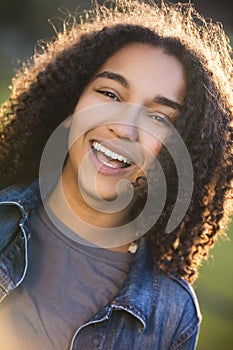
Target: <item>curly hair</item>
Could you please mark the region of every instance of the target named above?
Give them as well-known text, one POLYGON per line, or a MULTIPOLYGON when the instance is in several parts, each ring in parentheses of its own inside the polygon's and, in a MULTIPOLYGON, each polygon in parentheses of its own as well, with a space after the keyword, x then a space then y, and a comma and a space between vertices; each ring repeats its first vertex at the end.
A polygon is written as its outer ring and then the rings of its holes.
MULTIPOLYGON (((232 210, 232 173, 233 155, 232 150, 233 134, 232 121, 233 107, 231 47, 228 39, 221 25, 206 21, 194 8, 191 4, 166 4, 162 1, 160 5, 153 2, 118 0, 108 6, 96 6, 82 15, 78 21, 71 15, 62 32, 58 32, 56 38, 50 42, 40 46, 32 59, 25 63, 12 80, 12 92, 10 98, 2 105, 0 115, 0 169, 1 188, 17 182, 29 183, 38 177, 38 171, 42 152, 49 137, 57 126, 72 113, 83 90, 96 72, 110 56, 126 45, 137 42, 163 48, 165 52, 174 56, 182 63, 186 74, 187 94, 179 117, 176 122, 175 126, 184 140, 192 161, 194 174, 194 186, 192 198, 186 214, 179 226, 172 233, 166 234, 165 227, 174 205, 177 192, 178 182, 174 175, 175 167, 164 148, 160 154, 160 160, 164 165, 169 193, 164 211, 157 222, 146 235, 153 242, 157 263, 166 274, 177 274, 192 283, 198 275, 198 269, 209 250, 214 244, 218 235, 223 232, 232 210)), ((142 203, 145 199, 145 193, 142 193, 142 203)))

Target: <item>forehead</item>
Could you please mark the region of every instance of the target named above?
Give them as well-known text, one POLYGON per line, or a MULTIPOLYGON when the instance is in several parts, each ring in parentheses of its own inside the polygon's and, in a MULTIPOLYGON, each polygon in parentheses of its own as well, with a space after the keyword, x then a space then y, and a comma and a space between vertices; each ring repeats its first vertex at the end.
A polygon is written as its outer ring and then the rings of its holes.
POLYGON ((107 59, 101 68, 111 65, 119 69, 127 67, 128 68, 133 67, 139 65, 144 65, 144 71, 152 70, 150 69, 154 66, 159 66, 161 71, 165 66, 169 70, 178 70, 182 73, 184 69, 182 64, 175 55, 167 54, 162 48, 158 47, 153 47, 152 45, 139 43, 132 43, 120 49, 115 53, 107 59))
POLYGON ((122 48, 114 54, 108 58, 98 72, 99 73, 103 71, 111 71, 122 74, 126 78, 131 88, 136 84, 142 89, 146 89, 148 86, 148 90, 153 89, 156 94, 157 90, 159 94, 166 95, 175 100, 180 99, 184 92, 186 85, 184 68, 182 64, 175 56, 165 53, 163 49, 159 47, 154 47, 147 44, 134 43, 122 48))

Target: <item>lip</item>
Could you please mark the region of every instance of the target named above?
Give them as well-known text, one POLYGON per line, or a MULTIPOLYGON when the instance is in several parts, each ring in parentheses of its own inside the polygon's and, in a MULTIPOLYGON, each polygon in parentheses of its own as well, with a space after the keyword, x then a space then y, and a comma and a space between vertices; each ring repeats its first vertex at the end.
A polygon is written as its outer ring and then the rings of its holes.
POLYGON ((104 175, 119 176, 136 170, 137 166, 136 164, 132 163, 129 167, 123 168, 114 168, 103 164, 96 156, 92 147, 93 141, 96 141, 100 143, 106 147, 107 147, 107 144, 112 151, 121 154, 132 162, 131 158, 127 157, 127 155, 121 153, 124 153, 118 148, 117 150, 116 146, 113 150, 113 147, 110 148, 110 144, 106 142, 102 142, 96 139, 95 140, 91 140, 89 143, 89 158, 94 167, 100 174, 104 175))

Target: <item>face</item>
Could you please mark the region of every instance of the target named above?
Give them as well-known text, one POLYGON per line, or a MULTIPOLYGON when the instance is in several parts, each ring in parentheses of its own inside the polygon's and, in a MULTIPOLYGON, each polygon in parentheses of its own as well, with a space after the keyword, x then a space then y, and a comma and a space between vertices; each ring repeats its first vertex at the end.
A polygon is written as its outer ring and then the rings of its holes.
POLYGON ((95 75, 83 92, 75 109, 77 116, 73 118, 70 131, 74 138, 77 130, 83 130, 84 125, 87 129, 73 144, 69 151, 68 161, 66 167, 70 170, 64 172, 64 181, 73 185, 72 193, 81 188, 89 198, 99 196, 106 200, 112 200, 117 197, 116 186, 119 180, 125 179, 130 182, 135 181, 137 177, 144 176, 161 149, 163 141, 169 134, 168 122, 172 124, 178 116, 185 94, 186 87, 183 67, 181 63, 174 57, 165 53, 162 49, 135 43, 121 49, 108 59, 95 75))

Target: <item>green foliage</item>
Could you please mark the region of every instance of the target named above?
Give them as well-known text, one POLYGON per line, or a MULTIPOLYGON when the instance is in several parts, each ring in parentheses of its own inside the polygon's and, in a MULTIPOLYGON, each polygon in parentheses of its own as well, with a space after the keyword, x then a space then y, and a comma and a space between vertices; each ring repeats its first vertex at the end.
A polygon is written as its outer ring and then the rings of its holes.
POLYGON ((1 80, 0 91, 0 105, 5 101, 6 101, 9 96, 10 92, 9 88, 8 87, 10 84, 10 80, 6 80, 8 79, 4 80, 1 80))
POLYGON ((233 266, 232 262, 233 254, 233 222, 229 227, 228 233, 229 239, 228 241, 219 240, 211 252, 212 255, 201 269, 199 278, 196 284, 196 289, 203 317, 198 346, 197 350, 216 350, 220 349, 227 350, 231 350, 233 343, 233 266))

